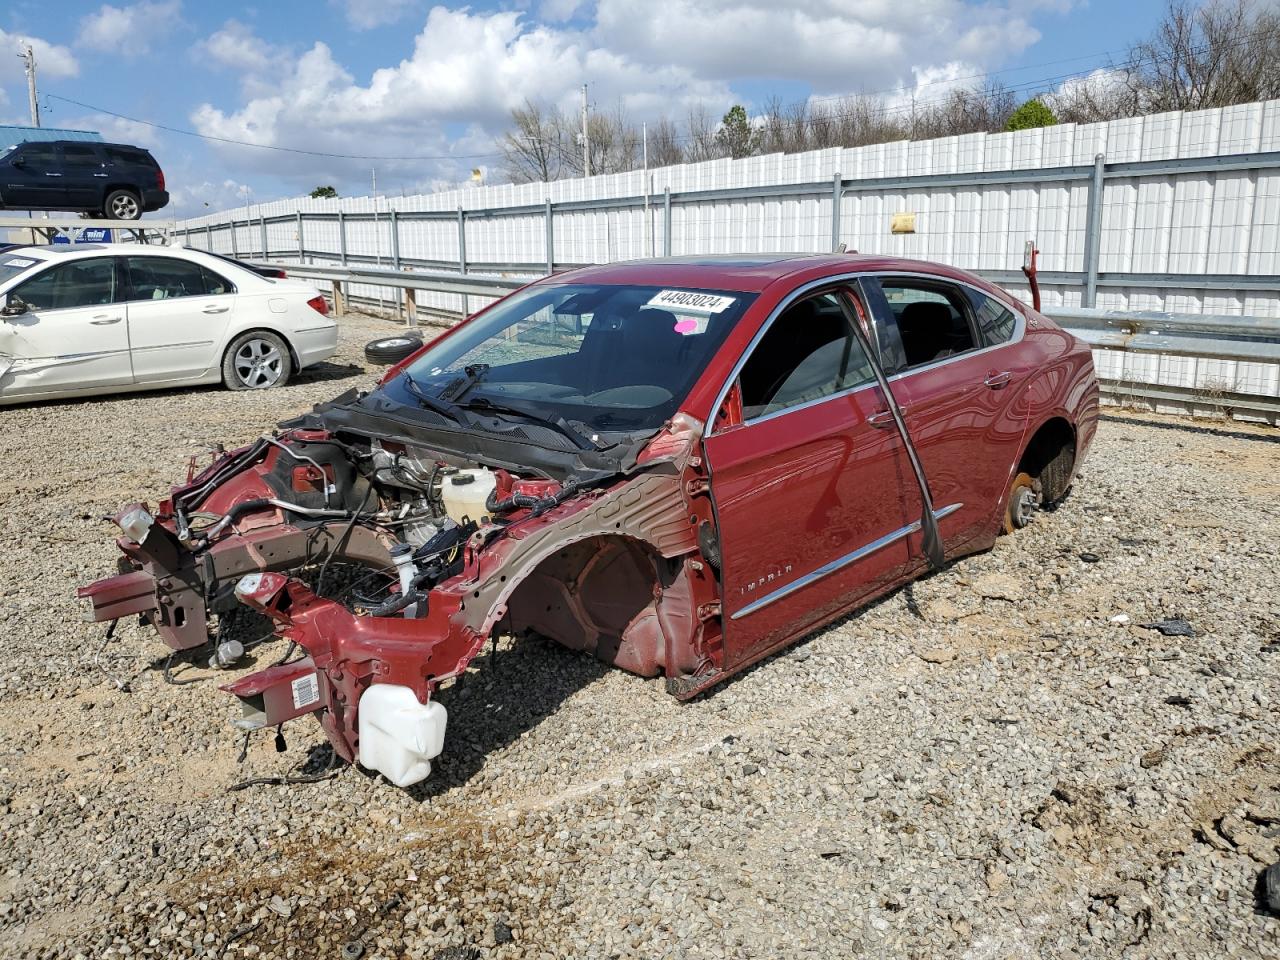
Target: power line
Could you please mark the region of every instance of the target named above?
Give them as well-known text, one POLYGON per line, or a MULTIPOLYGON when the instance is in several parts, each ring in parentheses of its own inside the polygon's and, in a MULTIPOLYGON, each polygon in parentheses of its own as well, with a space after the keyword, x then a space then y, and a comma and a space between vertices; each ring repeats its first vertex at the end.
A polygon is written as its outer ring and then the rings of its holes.
POLYGON ((205 140, 259 149, 333 159, 392 161, 425 161, 497 158, 503 155, 499 153, 423 155, 415 156, 350 155, 255 143, 210 135, 183 129, 118 113, 73 99, 53 94, 45 94, 46 99, 57 100, 120 119, 141 124, 175 134, 195 137, 205 140))

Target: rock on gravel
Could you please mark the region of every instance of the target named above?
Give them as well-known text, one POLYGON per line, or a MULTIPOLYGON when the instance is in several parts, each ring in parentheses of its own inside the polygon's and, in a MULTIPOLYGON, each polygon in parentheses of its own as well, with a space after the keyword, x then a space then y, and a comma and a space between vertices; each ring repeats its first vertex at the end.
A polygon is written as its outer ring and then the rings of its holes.
POLYGON ((36 958, 336 958, 346 948, 371 958, 852 957, 1211 957, 1280 955, 1280 920, 1255 908, 1256 878, 1277 851, 1280 760, 1276 752, 1280 603, 1275 587, 1280 511, 1276 434, 1247 428, 1193 429, 1171 420, 1123 416, 1104 421, 1084 476, 1067 502, 988 554, 964 559, 760 664, 709 695, 680 705, 653 682, 615 671, 550 643, 505 640, 475 664, 466 685, 446 690, 451 735, 431 780, 406 792, 350 767, 325 782, 226 790, 241 779, 324 769, 330 755, 315 725, 289 724, 287 753, 276 754, 269 735, 252 738, 242 764, 229 701, 215 685, 280 655, 276 643, 255 646, 231 672, 176 661, 165 683, 166 648, 130 623, 105 645, 101 627, 86 624, 72 590, 114 565, 111 527, 100 519, 131 498, 157 498, 211 442, 244 443, 280 419, 375 378, 359 356, 362 343, 395 328, 382 320, 344 320, 342 355, 282 390, 237 395, 210 388, 0 410, 8 451, 0 514, 0 620, 5 626, 0 682, 0 954, 36 958), (1195 625, 1195 635, 1168 635, 1137 626, 1172 619, 1195 625))

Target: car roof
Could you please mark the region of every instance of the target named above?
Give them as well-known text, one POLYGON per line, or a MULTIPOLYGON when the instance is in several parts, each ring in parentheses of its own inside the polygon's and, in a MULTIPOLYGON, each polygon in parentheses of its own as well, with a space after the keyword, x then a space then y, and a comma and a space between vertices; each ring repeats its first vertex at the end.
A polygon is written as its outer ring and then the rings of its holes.
POLYGON ((964 271, 942 264, 880 255, 779 253, 775 254, 701 255, 630 261, 580 268, 549 277, 544 283, 595 283, 609 285, 631 284, 730 290, 738 292, 760 292, 776 281, 803 274, 808 279, 840 274, 887 271, 931 274, 990 287, 988 283, 964 271))

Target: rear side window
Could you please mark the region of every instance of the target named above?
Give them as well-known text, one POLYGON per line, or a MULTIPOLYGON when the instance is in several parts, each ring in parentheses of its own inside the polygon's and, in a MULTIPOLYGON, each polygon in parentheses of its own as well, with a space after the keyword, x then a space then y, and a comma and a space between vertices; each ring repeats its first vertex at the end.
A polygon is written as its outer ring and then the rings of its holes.
POLYGON ((64 162, 70 167, 96 167, 101 166, 101 161, 95 148, 91 144, 69 143, 63 145, 61 149, 64 162))
POLYGON ((980 337, 984 346, 994 346, 1010 341, 1016 326, 1016 319, 1014 313, 998 300, 974 290, 970 290, 969 295, 973 306, 980 337))
POLYGON ((132 164, 139 164, 149 166, 156 166, 155 162, 148 152, 134 148, 123 147, 107 145, 104 149, 107 159, 113 163, 132 164))
POLYGON ((193 296, 213 295, 231 292, 231 285, 223 278, 197 264, 187 261, 164 257, 131 257, 127 259, 130 280, 129 301, 165 300, 193 296))
POLYGON ((908 368, 924 365, 974 349, 976 345, 967 315, 969 308, 964 293, 948 284, 910 279, 882 278, 881 287, 900 334, 908 368))
POLYGON ((52 267, 18 286, 13 293, 35 311, 55 310, 109 304, 116 301, 116 274, 112 257, 104 257, 74 261, 52 267))
POLYGON ((798 301, 777 317, 753 350, 740 374, 743 420, 747 421, 826 397, 871 381, 873 376, 869 361, 856 338, 837 295, 828 293, 798 301))

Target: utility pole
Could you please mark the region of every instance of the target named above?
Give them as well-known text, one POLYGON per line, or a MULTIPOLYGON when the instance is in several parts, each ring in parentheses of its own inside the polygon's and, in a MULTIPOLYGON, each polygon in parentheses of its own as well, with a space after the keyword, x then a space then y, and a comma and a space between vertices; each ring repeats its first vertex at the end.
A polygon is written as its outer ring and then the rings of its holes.
POLYGON ((643 179, 642 184, 645 190, 644 203, 644 233, 643 240, 645 248, 649 250, 649 257, 653 256, 651 232, 652 227, 650 205, 651 183, 648 171, 647 131, 647 123, 642 122, 642 163, 643 179))
POLYGON ((32 45, 27 43, 24 50, 17 55, 24 61, 26 75, 28 83, 30 113, 32 125, 36 127, 40 126, 39 112, 36 81, 36 63, 32 45))
POLYGON ((585 82, 582 87, 581 114, 583 154, 583 168, 585 177, 591 177, 589 153, 588 114, 588 86, 585 82))

